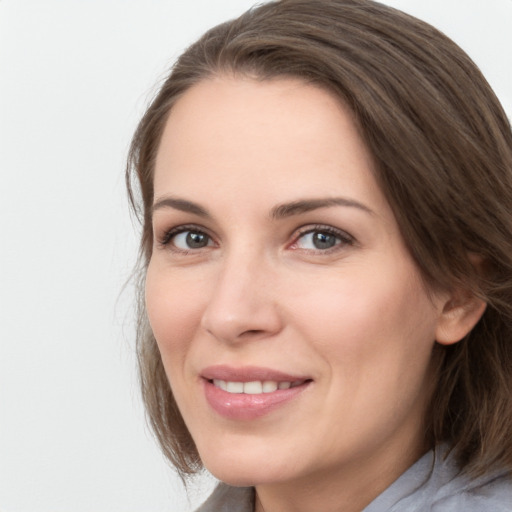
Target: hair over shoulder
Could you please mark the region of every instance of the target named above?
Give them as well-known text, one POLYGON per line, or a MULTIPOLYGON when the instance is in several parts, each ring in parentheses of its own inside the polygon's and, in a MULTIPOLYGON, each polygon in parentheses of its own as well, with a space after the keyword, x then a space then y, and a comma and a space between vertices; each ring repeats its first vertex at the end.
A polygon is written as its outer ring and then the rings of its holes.
POLYGON ((327 89, 352 110, 362 136, 376 164, 376 178, 391 205, 408 248, 431 290, 460 288, 476 294, 488 304, 483 317, 465 339, 450 346, 436 345, 437 380, 425 426, 426 437, 432 446, 444 441, 450 443, 461 467, 476 476, 499 466, 512 470, 512 135, 509 120, 479 69, 457 45, 435 28, 406 14, 370 0, 282 0, 259 5, 234 20, 211 29, 181 55, 140 122, 132 142, 126 176, 131 203, 142 221, 138 347, 141 388, 150 422, 164 453, 183 476, 201 469, 201 461, 174 400, 154 338, 147 321, 143 297, 144 274, 152 252, 151 208, 153 200, 153 173, 155 157, 168 114, 181 95, 199 81, 221 74, 248 76, 260 81, 291 76, 327 89), (475 256, 483 263, 477 268, 473 265, 475 256))

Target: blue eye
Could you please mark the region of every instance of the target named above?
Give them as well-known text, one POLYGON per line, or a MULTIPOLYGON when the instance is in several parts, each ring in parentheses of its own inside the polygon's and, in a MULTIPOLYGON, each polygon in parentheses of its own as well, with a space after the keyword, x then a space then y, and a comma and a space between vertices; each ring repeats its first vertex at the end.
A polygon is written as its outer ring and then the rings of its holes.
POLYGON ((353 243, 352 239, 348 235, 334 231, 331 227, 330 229, 322 228, 318 228, 309 230, 301 234, 297 239, 294 245, 300 249, 322 251, 328 250, 338 245, 349 245, 353 243))

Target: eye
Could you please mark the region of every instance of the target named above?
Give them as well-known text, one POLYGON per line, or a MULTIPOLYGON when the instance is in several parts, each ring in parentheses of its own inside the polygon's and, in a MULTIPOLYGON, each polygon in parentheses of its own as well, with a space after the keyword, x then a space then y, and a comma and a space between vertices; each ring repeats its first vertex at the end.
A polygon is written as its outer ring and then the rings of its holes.
POLYGON ((353 239, 348 234, 330 227, 316 227, 316 228, 301 232, 293 244, 292 248, 317 251, 327 251, 337 246, 348 245, 353 245, 353 239))
POLYGON ((214 245, 213 241, 209 235, 202 231, 197 229, 189 228, 183 226, 171 230, 167 232, 161 242, 161 244, 165 246, 170 245, 177 250, 186 252, 200 249, 214 245))
POLYGON ((199 232, 189 231, 185 231, 178 234, 173 237, 173 243, 177 248, 185 250, 192 249, 199 249, 211 245, 211 241, 209 237, 205 233, 199 232))
POLYGON ((296 244, 301 248, 306 249, 314 249, 323 250, 331 248, 335 246, 340 241, 335 236, 329 233, 317 231, 307 233, 301 236, 296 244))

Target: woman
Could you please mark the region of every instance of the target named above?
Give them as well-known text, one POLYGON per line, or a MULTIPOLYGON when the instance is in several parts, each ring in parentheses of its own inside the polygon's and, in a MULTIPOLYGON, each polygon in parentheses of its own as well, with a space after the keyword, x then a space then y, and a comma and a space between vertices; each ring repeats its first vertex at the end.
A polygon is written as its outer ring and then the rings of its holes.
POLYGON ((137 179, 142 201, 142 266, 139 356, 143 394, 150 420, 164 452, 184 478, 205 467, 223 482, 200 511, 309 511, 512 510, 512 177, 512 135, 507 118, 479 70, 457 46, 433 28, 409 16, 368 0, 284 0, 254 8, 238 19, 212 29, 182 55, 143 118, 134 137, 127 176, 133 205, 138 208, 130 182, 137 179))

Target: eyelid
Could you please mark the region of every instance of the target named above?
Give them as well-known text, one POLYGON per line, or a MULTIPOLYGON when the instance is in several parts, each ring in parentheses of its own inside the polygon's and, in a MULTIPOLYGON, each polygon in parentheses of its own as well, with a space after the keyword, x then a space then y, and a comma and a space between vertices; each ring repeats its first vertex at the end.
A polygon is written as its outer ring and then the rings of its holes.
MULTIPOLYGON (((160 246, 164 248, 168 248, 172 245, 171 242, 173 238, 177 235, 184 232, 190 231, 203 234, 207 236, 211 240, 215 243, 215 239, 214 238, 207 229, 203 227, 196 224, 181 224, 164 230, 162 234, 158 236, 155 236, 155 241, 157 241, 160 246)), ((177 252, 184 252, 183 250, 173 246, 173 250, 177 252)), ((191 251, 197 251, 200 249, 191 249, 191 251)))
POLYGON ((312 252, 327 253, 333 250, 341 249, 342 247, 355 245, 356 239, 346 231, 329 225, 321 224, 317 224, 315 225, 306 225, 299 228, 295 231, 292 237, 292 241, 289 247, 291 247, 296 244, 300 238, 310 233, 317 232, 323 232, 334 236, 340 239, 341 243, 337 244, 331 248, 327 249, 303 249, 297 248, 296 250, 310 251, 312 252))
MULTIPOLYGON (((291 236, 292 240, 287 246, 293 250, 297 250, 310 252, 327 253, 341 249, 347 246, 351 246, 356 243, 356 239, 346 231, 327 224, 309 224, 297 228, 291 236), (310 233, 321 232, 330 234, 338 238, 341 242, 328 249, 305 249, 294 247, 300 238, 310 233)), ((170 249, 176 253, 197 252, 208 247, 192 249, 186 251, 171 244, 172 238, 184 232, 190 231, 203 234, 212 241, 214 245, 218 244, 215 238, 208 229, 203 226, 196 224, 180 224, 164 230, 159 235, 155 234, 154 238, 160 247, 170 249)))

